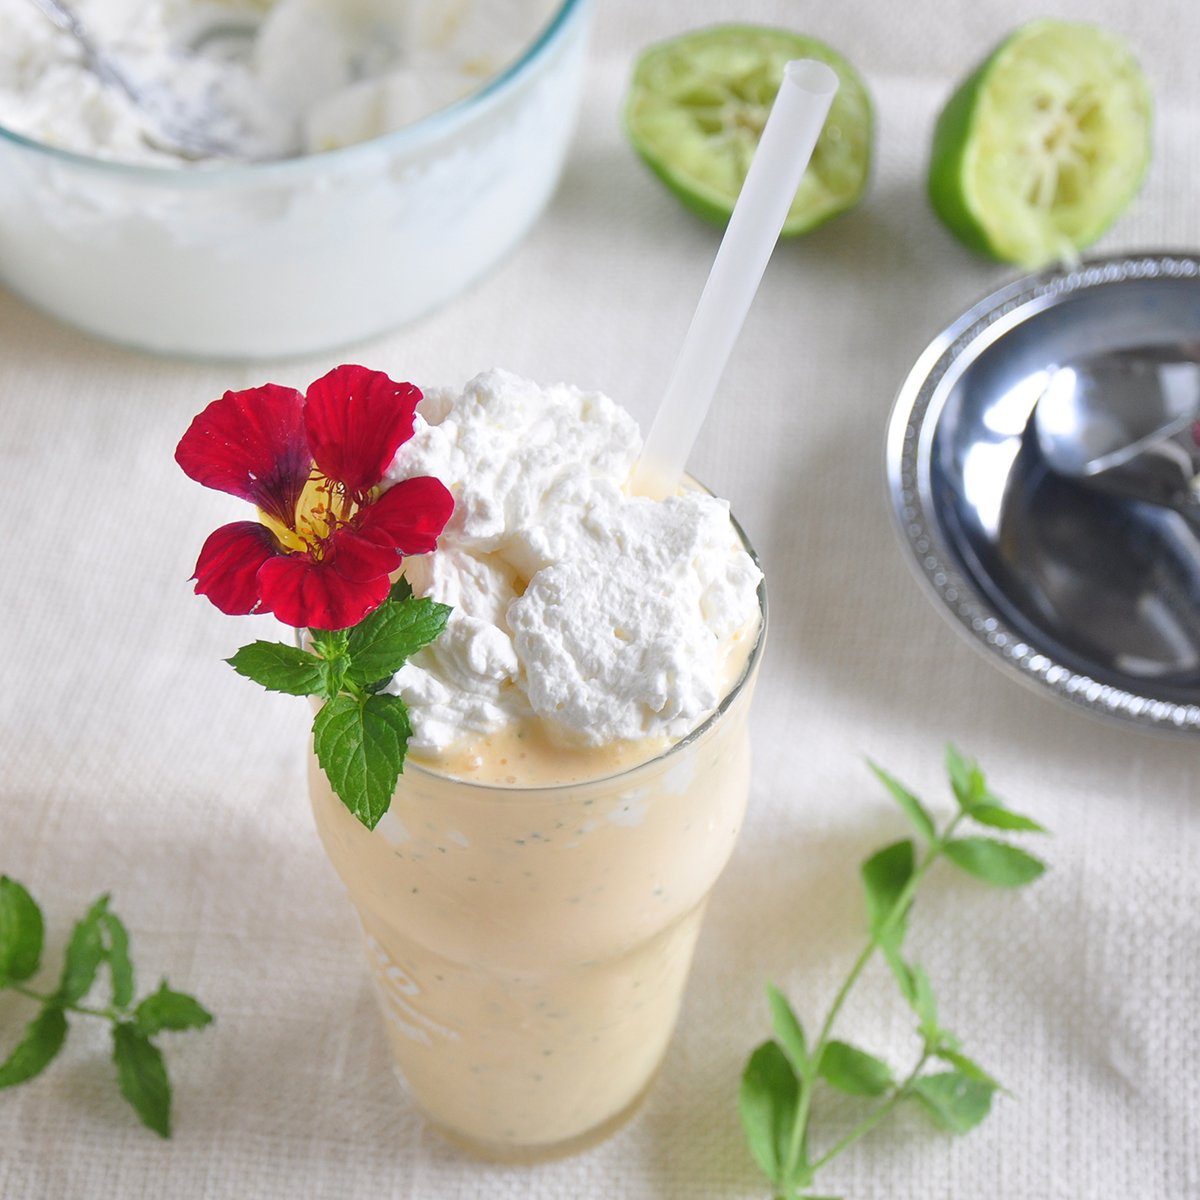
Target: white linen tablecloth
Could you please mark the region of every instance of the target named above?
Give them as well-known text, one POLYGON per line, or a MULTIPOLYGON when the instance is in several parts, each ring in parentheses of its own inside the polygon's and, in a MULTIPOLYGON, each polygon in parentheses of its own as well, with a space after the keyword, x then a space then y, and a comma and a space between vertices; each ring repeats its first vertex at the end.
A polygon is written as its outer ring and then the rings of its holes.
MULTIPOLYGON (((48 915, 50 976, 73 920, 103 891, 129 926, 142 988, 164 975, 216 1012, 211 1030, 167 1038, 177 1132, 166 1142, 144 1129, 116 1092, 105 1027, 79 1018, 60 1057, 39 1080, 0 1095, 0 1196, 7 1200, 157 1197, 666 1198, 739 1200, 768 1194, 742 1143, 734 1101, 745 1056, 769 1031, 763 984, 775 979, 810 1021, 820 1014, 862 942, 858 862, 903 829, 901 817, 863 766, 869 754, 947 811, 940 756, 948 739, 979 759, 997 791, 1053 828, 1047 877, 1020 894, 994 892, 948 869, 934 876, 915 916, 911 942, 937 986, 945 1019, 1011 1089, 976 1133, 952 1140, 907 1114, 829 1168, 817 1190, 863 1198, 1200 1198, 1200 799, 1196 743, 1102 723, 1019 686, 958 637, 917 588, 890 525, 881 446, 892 397, 919 351, 949 319, 1016 273, 970 256, 939 225, 924 200, 924 171, 933 118, 955 83, 1003 33, 1043 10, 1030 0, 839 6, 787 0, 600 1, 581 121, 560 189, 534 233, 482 282, 430 318, 342 354, 238 367, 150 359, 78 335, 0 291, 0 614, 0 870, 25 882, 48 915), (660 37, 730 18, 790 25, 829 40, 861 69, 877 102, 876 166, 869 196, 855 212, 776 251, 692 461, 695 474, 730 500, 765 562, 773 626, 754 711, 755 771, 748 825, 711 908, 677 1034, 652 1097, 631 1125, 590 1154, 528 1169, 471 1161, 424 1127, 392 1079, 351 912, 314 836, 303 780, 306 704, 261 692, 220 662, 248 639, 275 634, 270 620, 223 618, 186 583, 203 537, 241 507, 186 480, 171 455, 191 416, 221 391, 271 381, 303 387, 339 361, 357 361, 421 383, 458 384, 489 365, 604 389, 647 422, 715 252, 719 232, 684 213, 630 152, 618 125, 619 104, 636 51, 660 37)), ((1144 191, 1096 251, 1200 247, 1200 87, 1196 74, 1200 9, 1188 3, 1058 0, 1054 14, 1105 23, 1133 44, 1156 90, 1156 153, 1144 191)), ((913 1050, 910 1022, 882 971, 867 973, 844 1032, 899 1060, 913 1050)), ((31 1013, 25 1000, 0 992, 0 1045, 11 1045, 31 1013)))

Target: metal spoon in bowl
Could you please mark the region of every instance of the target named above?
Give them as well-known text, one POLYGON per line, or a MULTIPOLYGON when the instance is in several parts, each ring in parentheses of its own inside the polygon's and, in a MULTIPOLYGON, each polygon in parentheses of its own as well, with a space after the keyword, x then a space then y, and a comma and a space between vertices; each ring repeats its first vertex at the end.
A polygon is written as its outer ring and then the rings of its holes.
MULTIPOLYGON (((155 148, 188 161, 217 158, 246 158, 245 150, 213 131, 214 115, 211 109, 199 110, 186 104, 181 97, 162 87, 138 81, 110 54, 100 46, 70 5, 62 0, 31 0, 32 4, 59 29, 71 37, 82 51, 85 65, 101 82, 122 92, 136 108, 150 118, 153 127, 142 134, 146 141, 155 148)), ((223 26, 220 32, 224 36, 228 32, 223 26)))
POLYGON ((1054 368, 1033 412, 1037 443, 1048 466, 1056 472, 1132 498, 1170 507, 1200 521, 1200 344, 1171 347, 1144 347, 1110 352, 1054 368))

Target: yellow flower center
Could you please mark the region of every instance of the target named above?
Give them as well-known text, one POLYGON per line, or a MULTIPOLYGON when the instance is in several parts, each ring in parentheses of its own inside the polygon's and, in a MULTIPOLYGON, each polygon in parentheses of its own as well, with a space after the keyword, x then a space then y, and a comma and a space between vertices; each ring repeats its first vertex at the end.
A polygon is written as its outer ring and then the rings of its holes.
POLYGON ((348 523, 359 510, 359 506, 346 493, 343 485, 326 477, 314 468, 298 500, 292 524, 288 526, 260 509, 258 518, 275 536, 288 553, 308 553, 318 560, 323 556, 326 542, 338 528, 348 523))

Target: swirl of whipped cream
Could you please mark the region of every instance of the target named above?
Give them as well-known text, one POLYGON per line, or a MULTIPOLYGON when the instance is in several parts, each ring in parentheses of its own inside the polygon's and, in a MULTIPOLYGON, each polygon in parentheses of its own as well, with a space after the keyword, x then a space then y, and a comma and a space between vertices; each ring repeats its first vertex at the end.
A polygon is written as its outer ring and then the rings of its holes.
POLYGON ((455 494, 456 510, 435 553, 406 561, 406 573, 417 595, 428 595, 455 608, 443 637, 409 661, 390 685, 409 704, 415 751, 442 752, 464 738, 496 731, 508 723, 537 719, 557 741, 595 746, 618 740, 684 736, 715 708, 729 684, 728 661, 757 621, 760 572, 735 535, 726 502, 695 490, 657 501, 624 492, 641 444, 636 422, 607 396, 563 384, 543 387, 500 369, 473 378, 459 395, 430 390, 418 411, 416 433, 398 452, 386 478, 391 482, 425 474, 438 476, 455 494))

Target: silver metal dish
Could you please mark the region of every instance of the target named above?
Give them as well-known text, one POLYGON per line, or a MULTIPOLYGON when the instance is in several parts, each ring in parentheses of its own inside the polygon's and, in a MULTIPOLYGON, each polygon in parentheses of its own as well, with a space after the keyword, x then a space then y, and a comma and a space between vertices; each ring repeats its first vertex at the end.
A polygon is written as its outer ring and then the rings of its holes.
POLYGON ((893 512, 917 573, 946 615, 970 640, 1017 677, 1080 707, 1145 727, 1200 734, 1200 523, 1161 505, 1114 494, 1050 471, 1041 455, 1031 417, 1048 378, 1059 363, 1123 349, 1174 347, 1194 342, 1200 333, 1200 255, 1156 253, 1091 260, 1074 269, 1050 271, 1020 279, 979 302, 934 339, 922 354, 900 389, 888 427, 887 466, 893 512))

